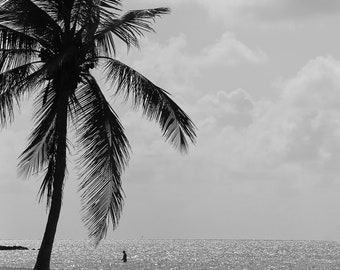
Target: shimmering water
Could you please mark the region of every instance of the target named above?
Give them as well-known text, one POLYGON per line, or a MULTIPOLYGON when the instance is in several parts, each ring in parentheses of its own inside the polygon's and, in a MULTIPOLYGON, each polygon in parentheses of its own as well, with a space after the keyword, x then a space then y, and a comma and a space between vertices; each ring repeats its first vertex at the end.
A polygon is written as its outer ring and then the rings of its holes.
MULTIPOLYGON (((275 241, 253 240, 139 240, 117 241, 103 241, 98 248, 94 249, 88 241, 72 241, 64 240, 55 242, 52 263, 52 269, 104 269, 136 269, 140 270, 147 269, 200 269, 204 270, 209 269, 262 269, 340 269, 340 242, 316 241, 275 241), (123 249, 127 251, 129 261, 125 264, 121 261, 123 249)), ((37 253, 36 249, 26 251, 0 251, 0 267, 33 267, 37 253)), ((32 249, 39 247, 39 241, 23 240, 19 241, 7 240, 0 240, 0 245, 23 245, 32 249)))

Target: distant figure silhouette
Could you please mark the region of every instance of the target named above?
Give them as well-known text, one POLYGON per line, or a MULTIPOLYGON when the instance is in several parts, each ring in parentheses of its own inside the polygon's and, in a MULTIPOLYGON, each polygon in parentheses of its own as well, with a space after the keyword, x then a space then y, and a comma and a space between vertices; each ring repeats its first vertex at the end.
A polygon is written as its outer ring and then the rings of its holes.
POLYGON ((123 251, 123 256, 122 260, 125 264, 127 261, 127 255, 125 251, 123 251))

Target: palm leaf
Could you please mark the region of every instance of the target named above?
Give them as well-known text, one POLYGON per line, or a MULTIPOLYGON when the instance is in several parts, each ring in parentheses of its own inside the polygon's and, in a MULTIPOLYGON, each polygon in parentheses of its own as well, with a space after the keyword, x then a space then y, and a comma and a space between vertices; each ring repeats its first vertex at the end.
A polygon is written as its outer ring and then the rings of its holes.
POLYGON ((82 154, 79 160, 78 164, 81 169, 80 176, 83 180, 80 189, 82 192, 82 206, 83 220, 89 232, 89 236, 95 239, 97 245, 106 234, 110 218, 114 229, 118 224, 122 209, 123 199, 121 183, 121 175, 126 165, 129 158, 129 144, 118 118, 106 100, 101 91, 94 78, 87 74, 83 77, 87 83, 78 89, 76 93, 76 97, 79 105, 74 113, 77 117, 77 128, 79 135, 78 141, 82 154))
POLYGON ((142 107, 144 113, 149 119, 157 121, 160 125, 165 139, 170 141, 173 146, 183 152, 187 152, 188 149, 187 136, 194 144, 195 140, 195 126, 191 120, 179 106, 171 99, 166 91, 155 85, 138 72, 118 60, 105 58, 107 59, 105 70, 109 78, 116 84, 117 88, 116 94, 124 93, 126 99, 131 96, 133 100, 135 108, 142 107))
POLYGON ((101 18, 104 19, 110 18, 118 16, 117 11, 121 11, 121 0, 100 0, 99 3, 101 18))
POLYGON ((53 187, 54 177, 56 169, 56 156, 57 155, 53 154, 49 156, 48 163, 46 170, 45 169, 46 172, 43 180, 38 193, 40 203, 42 199, 45 193, 46 193, 46 199, 47 197, 46 203, 46 207, 49 208, 51 203, 53 192, 53 187))
POLYGON ((36 174, 40 172, 49 158, 54 153, 55 135, 55 122, 57 110, 57 102, 56 93, 52 89, 52 84, 49 83, 36 99, 35 106, 37 109, 36 113, 37 117, 35 121, 35 128, 29 138, 29 144, 20 157, 19 168, 20 173, 26 177, 32 174, 36 174))
POLYGON ((0 21, 5 25, 10 25, 15 29, 17 28, 20 32, 27 33, 31 36, 36 36, 43 39, 47 41, 51 41, 55 39, 62 32, 60 26, 40 7, 36 5, 33 1, 29 0, 7 0, 0 8, 0 21))
POLYGON ((34 115, 36 115, 35 124, 35 128, 29 138, 29 144, 19 158, 20 160, 18 165, 19 173, 25 177, 27 177, 33 174, 39 174, 44 168, 46 172, 39 190, 39 202, 41 201, 45 193, 47 194, 47 207, 51 206, 50 205, 53 192, 53 184, 56 167, 57 147, 56 123, 58 99, 53 87, 53 83, 52 81, 47 84, 45 88, 37 97, 35 104, 36 111, 34 115))
POLYGON ((14 102, 19 106, 21 99, 25 93, 30 93, 35 89, 40 87, 44 82, 45 72, 44 68, 36 69, 35 63, 29 63, 7 71, 0 74, 0 126, 4 127, 7 123, 13 121, 14 111, 14 102))
POLYGON ((13 69, 30 64, 32 59, 36 58, 38 51, 27 49, 0 49, 0 72, 6 72, 13 69))
POLYGON ((0 45, 2 49, 19 49, 36 50, 40 48, 42 46, 49 49, 53 48, 52 44, 50 42, 38 37, 35 37, 31 36, 27 33, 21 32, 20 29, 14 29, 7 26, 2 23, 0 23, 0 45))
POLYGON ((112 35, 116 36, 124 42, 125 42, 128 47, 134 46, 139 47, 139 43, 138 39, 142 36, 144 32, 150 32, 154 31, 151 26, 151 22, 155 20, 155 18, 170 12, 170 9, 166 8, 158 8, 154 9, 134 10, 128 12, 120 18, 112 18, 104 20, 94 38, 102 50, 107 55, 113 50, 114 52, 114 43, 112 35))
POLYGON ((71 14, 71 20, 73 23, 73 29, 77 29, 77 25, 81 33, 86 30, 88 25, 94 22, 98 22, 101 20, 106 20, 109 18, 116 17, 118 16, 117 11, 120 11, 121 1, 119 0, 94 1, 92 0, 78 0, 74 1, 73 8, 71 14))

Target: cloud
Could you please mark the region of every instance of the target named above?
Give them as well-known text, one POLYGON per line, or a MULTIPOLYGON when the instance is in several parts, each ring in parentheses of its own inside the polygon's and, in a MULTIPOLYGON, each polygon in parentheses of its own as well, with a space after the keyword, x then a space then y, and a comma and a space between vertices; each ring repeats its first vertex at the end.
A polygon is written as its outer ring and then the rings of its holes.
POLYGON ((210 66, 219 63, 228 66, 237 64, 241 62, 260 63, 266 60, 266 56, 265 53, 259 50, 256 51, 251 49, 244 44, 236 38, 235 34, 229 32, 225 32, 216 43, 204 49, 202 54, 198 57, 197 64, 199 66, 204 66, 207 64, 210 66))
POLYGON ((340 12, 340 4, 338 1, 326 0, 302 0, 298 1, 290 0, 279 0, 273 1, 267 0, 265 1, 259 1, 260 3, 258 6, 254 7, 255 13, 260 18, 267 20, 280 20, 293 19, 297 20, 310 18, 327 16, 339 14, 340 12))
POLYGON ((282 106, 285 106, 290 112, 287 117, 292 124, 291 129, 291 142, 287 145, 286 160, 292 160, 297 159, 308 162, 316 168, 320 167, 328 170, 337 168, 336 164, 340 161, 340 78, 340 63, 331 57, 319 57, 309 62, 299 73, 296 77, 288 81, 284 86, 284 91, 282 95, 282 106))
POLYGON ((138 59, 130 64, 151 79, 168 81, 185 81, 201 75, 206 70, 214 68, 229 67, 246 63, 260 64, 266 61, 267 57, 263 51, 250 48, 242 42, 231 32, 225 32, 213 43, 209 45, 197 52, 191 52, 185 35, 181 34, 168 40, 165 45, 146 39, 142 45, 143 49, 141 53, 132 52, 134 53, 122 61, 128 62, 132 59, 138 59))
POLYGON ((254 105, 253 101, 251 97, 244 89, 238 89, 227 94, 225 91, 220 91, 215 94, 210 94, 206 95, 198 100, 197 104, 197 108, 201 108, 198 114, 198 118, 202 118, 208 111, 209 117, 204 120, 201 127, 203 132, 209 132, 213 129, 222 128, 226 126, 241 127, 246 127, 253 121, 252 116, 254 105))
POLYGON ((206 95, 197 101, 195 115, 199 120, 201 156, 214 156, 214 160, 219 163, 225 163, 225 169, 230 172, 249 177, 280 177, 284 175, 319 175, 335 177, 334 172, 339 172, 338 166, 340 158, 340 62, 330 57, 318 57, 305 65, 296 76, 286 81, 280 85, 281 93, 275 100, 255 100, 245 90, 239 89, 230 92, 220 91, 215 94, 206 95))
MULTIPOLYGON (((186 166, 181 171, 182 178, 199 179, 207 177, 215 179, 230 179, 230 177, 240 179, 279 179, 296 178, 334 179, 339 172, 340 148, 340 62, 331 57, 319 57, 310 61, 293 77, 284 81, 278 85, 279 95, 271 100, 263 98, 257 99, 252 96, 249 91, 240 88, 232 91, 221 90, 203 95, 192 103, 185 103, 183 107, 193 119, 198 127, 198 141, 197 146, 191 148, 191 152, 184 162, 186 166), (200 175, 194 175, 198 170, 200 175)), ((160 180, 165 174, 169 177, 174 174, 170 170, 181 165, 183 161, 170 146, 165 147, 157 124, 142 120, 134 114, 125 114, 123 119, 134 150, 134 154, 140 162, 132 166, 138 171, 137 175, 144 175, 143 168, 155 158, 163 157, 162 162, 158 162, 154 173, 160 180)))
MULTIPOLYGON (((252 20, 260 21, 265 23, 274 22, 295 22, 318 17, 322 18, 336 15, 340 13, 340 4, 338 1, 328 0, 260 0, 255 1, 251 0, 216 0, 212 1, 200 0, 188 0, 185 2, 195 2, 205 7, 209 12, 212 18, 218 19, 222 20, 228 24, 243 23, 247 23, 252 20)), ((183 3, 183 1, 177 1, 178 3, 183 3)))

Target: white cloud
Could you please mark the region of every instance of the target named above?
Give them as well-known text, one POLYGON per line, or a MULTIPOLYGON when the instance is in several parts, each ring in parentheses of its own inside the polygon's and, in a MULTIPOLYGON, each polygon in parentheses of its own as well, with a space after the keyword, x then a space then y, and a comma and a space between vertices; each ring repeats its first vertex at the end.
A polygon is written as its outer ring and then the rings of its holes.
MULTIPOLYGON (((208 93, 198 99, 194 105, 185 104, 184 108, 194 120, 199 129, 197 146, 191 148, 191 153, 185 162, 189 163, 182 173, 184 178, 199 166, 199 174, 218 179, 227 174, 245 179, 250 178, 271 178, 276 179, 319 176, 334 178, 339 171, 340 150, 340 63, 331 57, 318 57, 308 63, 292 78, 280 84, 280 94, 275 100, 255 99, 245 89, 237 89, 231 92, 219 91, 214 94, 208 93), (196 165, 206 162, 211 165, 207 166, 196 165)), ((169 147, 164 149, 164 143, 160 137, 161 133, 155 123, 150 123, 146 120, 141 122, 139 117, 133 114, 126 114, 123 120, 130 135, 139 134, 131 140, 143 140, 132 144, 137 153, 142 155, 145 162, 150 162, 155 157, 163 156, 167 161, 162 162, 166 165, 158 169, 166 174, 169 163, 178 164, 182 162, 177 153, 169 147)))
POLYGON ((215 94, 209 94, 205 96, 198 100, 197 104, 197 108, 200 108, 199 112, 197 112, 197 118, 203 118, 208 112, 208 117, 204 120, 201 126, 202 132, 206 133, 210 133, 213 129, 222 128, 228 125, 235 127, 241 127, 248 126, 252 121, 252 117, 254 104, 249 94, 244 90, 242 89, 238 89, 230 93, 227 93, 223 91, 220 91, 215 94))
POLYGON ((332 0, 264 0, 216 0, 212 1, 200 0, 189 0, 185 1, 181 0, 175 3, 195 2, 205 7, 209 12, 212 18, 221 20, 229 24, 242 23, 248 23, 252 20, 261 21, 266 23, 279 22, 294 22, 317 17, 333 16, 340 13, 340 2, 332 0))
POLYGON ((217 63, 220 63, 227 66, 236 64, 241 62, 260 63, 266 60, 266 56, 265 53, 259 50, 257 51, 251 49, 244 44, 236 38, 235 34, 226 31, 216 43, 209 47, 204 49, 197 61, 197 66, 202 66, 207 64, 214 65, 217 63))
POLYGON ((334 171, 338 171, 337 165, 340 161, 340 63, 332 58, 319 57, 306 64, 296 76, 281 85, 281 95, 274 101, 259 100, 255 102, 246 91, 238 89, 230 93, 219 92, 214 95, 209 94, 201 98, 196 105, 197 109, 195 114, 199 120, 201 156, 213 155, 216 162, 224 162, 226 170, 242 173, 248 173, 252 174, 261 172, 271 177, 273 172, 285 173, 306 174, 314 173, 319 174, 330 174, 334 171), (231 114, 235 118, 230 118, 231 114))
POLYGON ((152 79, 158 81, 185 81, 201 74, 208 69, 233 66, 245 63, 261 63, 266 62, 267 58, 264 52, 260 50, 255 50, 250 48, 246 45, 236 38, 235 34, 229 32, 225 32, 212 44, 195 53, 191 53, 189 45, 187 43, 187 39, 185 35, 181 34, 168 40, 165 45, 151 41, 146 39, 142 45, 143 49, 141 53, 134 53, 123 61, 129 62, 129 59, 137 59, 132 64, 137 70, 141 70, 143 74, 152 79))

